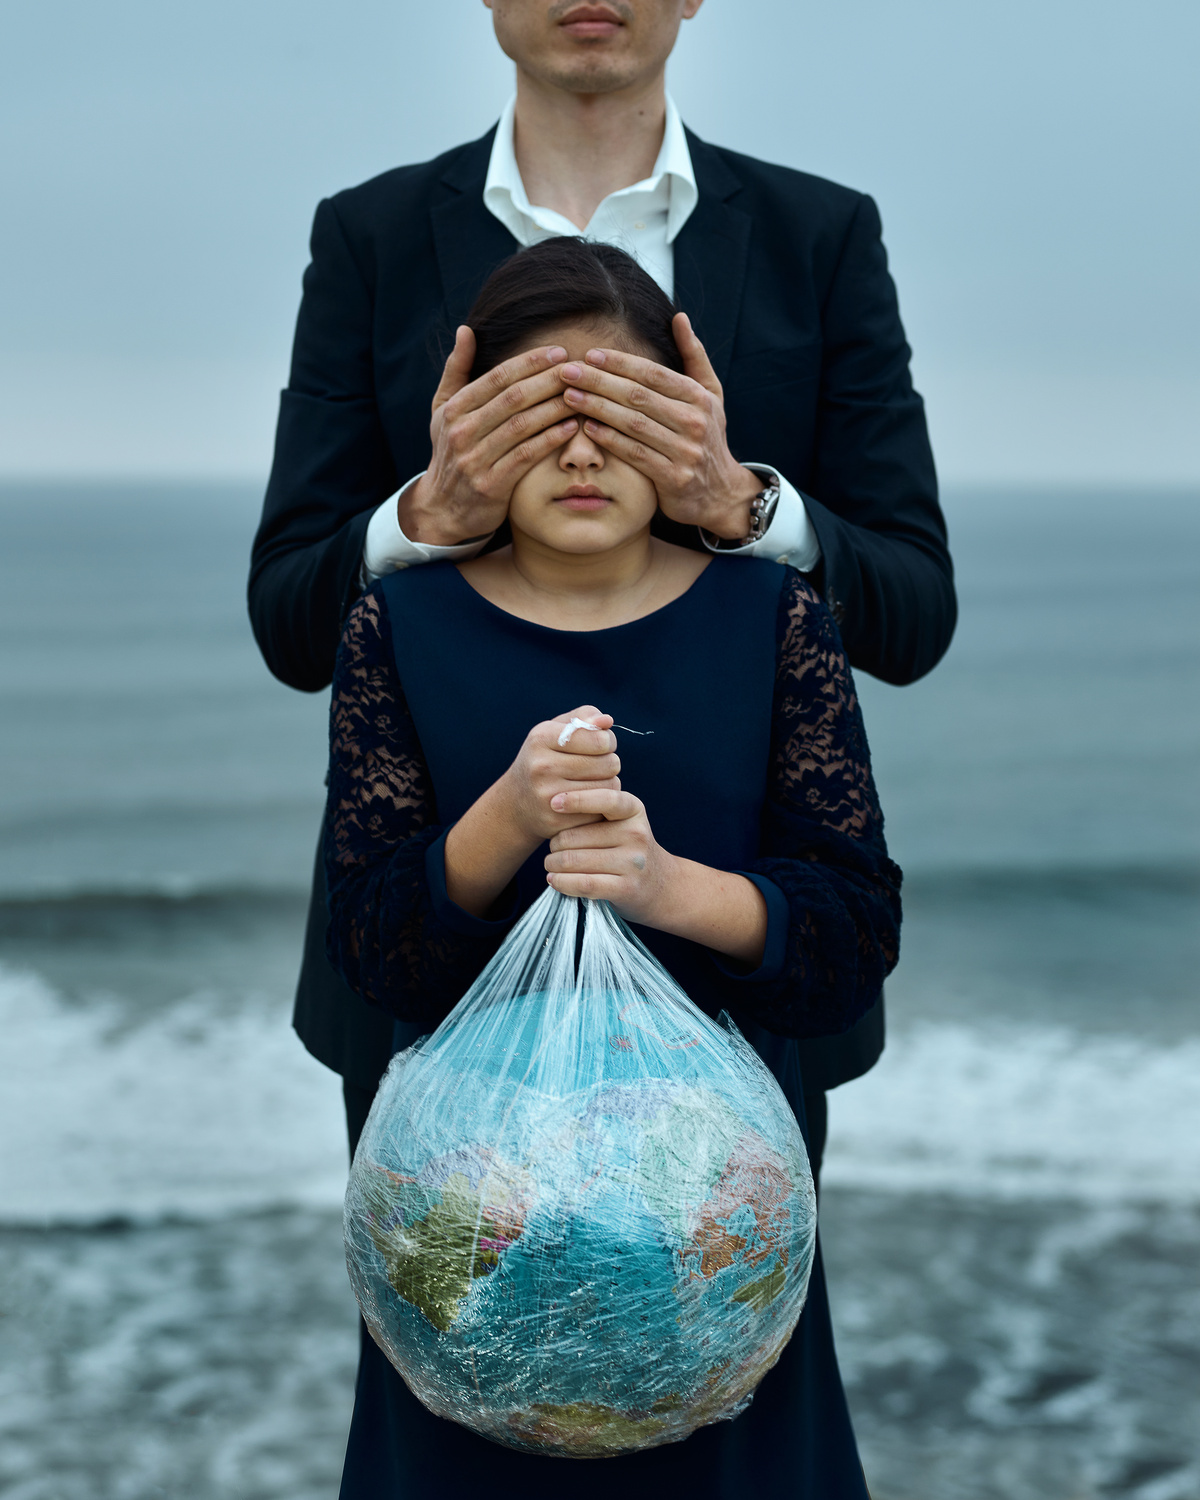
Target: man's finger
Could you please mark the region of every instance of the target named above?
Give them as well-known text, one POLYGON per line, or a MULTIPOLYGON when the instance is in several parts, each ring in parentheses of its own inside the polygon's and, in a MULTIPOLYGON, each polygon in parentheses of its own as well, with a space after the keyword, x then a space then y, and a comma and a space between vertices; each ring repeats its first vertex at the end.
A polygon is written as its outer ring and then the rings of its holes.
POLYGON ((682 433, 665 426, 642 410, 629 407, 595 393, 573 393, 568 390, 566 398, 582 417, 618 429, 661 455, 670 456, 681 440, 682 433))
POLYGON ((635 380, 588 365, 574 365, 580 373, 577 378, 567 380, 562 371, 569 367, 559 366, 556 373, 565 381, 564 398, 569 406, 582 410, 588 409, 589 398, 603 398, 628 409, 641 412, 671 431, 684 431, 697 412, 697 402, 707 400, 707 393, 695 382, 687 381, 685 397, 679 399, 667 396, 635 380))
POLYGON ((712 394, 721 397, 724 392, 710 361, 704 346, 694 331, 687 314, 682 312, 676 314, 672 321, 672 327, 677 347, 683 360, 685 373, 712 394))
MULTIPOLYGON (((515 413, 490 431, 486 430, 487 412, 475 414, 470 420, 476 425, 472 434, 474 448, 479 464, 490 467, 499 464, 505 456, 521 443, 555 426, 568 422, 577 422, 578 416, 566 404, 560 394, 550 399, 515 413)), ((572 425, 569 435, 576 430, 572 425)))
POLYGON ((561 447, 573 436, 578 427, 578 419, 571 418, 521 441, 502 455, 490 468, 495 482, 495 493, 510 493, 522 477, 541 460, 561 447))
POLYGON ((460 325, 456 330, 454 346, 445 364, 441 379, 433 398, 432 407, 434 413, 450 399, 469 384, 471 369, 476 355, 476 343, 473 331, 467 325, 460 325))
POLYGON ((585 364, 634 381, 674 400, 688 402, 696 399, 695 383, 689 375, 679 373, 649 359, 620 350, 598 348, 589 351, 585 357, 585 364))
POLYGON ((589 420, 583 425, 587 436, 604 448, 637 469, 655 485, 661 495, 669 486, 674 472, 671 460, 639 439, 631 437, 604 423, 589 420))
POLYGON ((566 359, 566 351, 560 346, 543 346, 512 357, 486 372, 464 388, 459 405, 463 412, 482 411, 500 398, 496 408, 494 425, 522 405, 543 399, 561 385, 553 373, 557 365, 566 359), (510 388, 543 377, 541 385, 515 396, 508 395, 510 388), (504 410, 506 400, 509 408, 504 410))

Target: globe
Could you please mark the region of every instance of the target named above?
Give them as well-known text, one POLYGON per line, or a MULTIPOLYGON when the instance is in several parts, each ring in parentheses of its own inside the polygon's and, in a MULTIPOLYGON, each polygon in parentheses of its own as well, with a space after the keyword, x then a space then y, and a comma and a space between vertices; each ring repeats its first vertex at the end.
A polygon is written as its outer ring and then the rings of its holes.
POLYGON ((544 998, 531 994, 488 1003, 485 1045, 468 1025, 445 1025, 432 1040, 393 1059, 355 1157, 346 1203, 346 1244, 352 1283, 372 1335, 414 1393, 433 1411, 512 1449, 582 1458, 605 1457, 680 1440, 704 1424, 739 1414, 784 1347, 803 1308, 815 1239, 815 1199, 802 1137, 778 1085, 738 1034, 722 1031, 698 1011, 653 1007, 641 996, 609 991, 588 999, 589 1051, 567 1067, 560 1032, 547 1037, 544 998))

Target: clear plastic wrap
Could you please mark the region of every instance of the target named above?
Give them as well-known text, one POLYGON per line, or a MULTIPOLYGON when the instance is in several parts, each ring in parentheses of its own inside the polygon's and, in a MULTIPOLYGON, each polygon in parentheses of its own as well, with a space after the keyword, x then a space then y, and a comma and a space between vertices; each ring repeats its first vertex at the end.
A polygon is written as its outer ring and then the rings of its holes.
POLYGON ((548 890, 522 918, 493 960, 436 1032, 394 1057, 373 1104, 353 1165, 345 1204, 345 1236, 351 1281, 370 1332, 415 1395, 433 1412, 518 1451, 586 1458, 609 1456, 680 1440, 702 1425, 739 1414, 791 1335, 805 1301, 815 1235, 815 1197, 803 1139, 780 1085, 725 1015, 715 1024, 692 1003, 605 902, 577 902, 548 890))

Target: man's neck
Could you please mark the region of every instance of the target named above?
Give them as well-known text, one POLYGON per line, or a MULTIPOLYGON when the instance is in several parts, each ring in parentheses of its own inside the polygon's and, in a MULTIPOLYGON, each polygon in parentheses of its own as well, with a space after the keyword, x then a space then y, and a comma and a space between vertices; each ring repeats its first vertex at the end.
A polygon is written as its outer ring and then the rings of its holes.
POLYGON ((612 94, 576 95, 540 82, 519 71, 515 125, 515 154, 529 203, 556 211, 583 230, 605 196, 649 177, 662 145, 666 120, 665 81, 661 73, 651 80, 612 94))

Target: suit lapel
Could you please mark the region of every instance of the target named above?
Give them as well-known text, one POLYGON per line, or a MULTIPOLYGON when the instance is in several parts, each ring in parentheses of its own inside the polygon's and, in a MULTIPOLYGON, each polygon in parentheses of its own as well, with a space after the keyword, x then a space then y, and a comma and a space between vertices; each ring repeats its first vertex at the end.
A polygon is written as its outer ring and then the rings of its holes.
POLYGON ((744 288, 751 226, 750 216, 727 202, 741 191, 742 184, 717 152, 689 131, 687 136, 699 193, 697 205, 675 241, 675 297, 682 309, 687 312, 709 355, 719 379, 725 379, 733 349, 744 288))
MULTIPOLYGON (((699 195, 697 206, 675 241, 675 289, 677 301, 690 317, 712 360, 719 379, 725 379, 732 353, 744 289, 751 224, 750 216, 729 203, 743 185, 714 149, 687 131, 699 195)), ((443 199, 429 210, 447 317, 451 326, 462 322, 482 284, 495 266, 518 248, 515 238, 483 204, 483 194, 494 131, 459 151, 442 175, 443 199)))
POLYGON ((461 323, 489 273, 519 247, 514 237, 483 204, 483 194, 494 131, 463 148, 443 174, 440 182, 450 190, 430 211, 433 237, 447 314, 451 327, 461 323))

